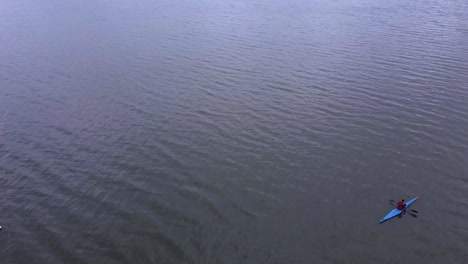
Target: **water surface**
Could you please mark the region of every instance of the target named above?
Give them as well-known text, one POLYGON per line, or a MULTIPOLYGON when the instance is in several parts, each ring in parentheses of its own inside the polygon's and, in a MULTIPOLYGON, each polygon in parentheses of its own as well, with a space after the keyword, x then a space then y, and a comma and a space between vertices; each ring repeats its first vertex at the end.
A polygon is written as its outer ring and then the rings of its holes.
POLYGON ((396 263, 467 263, 468 227, 468 103, 468 3, 456 0, 374 1, 367 0, 263 1, 196 0, 176 1, 109 1, 4 0, 0 8, 0 177, 2 192, 0 199, 0 257, 3 263, 396 263), (418 219, 407 216, 378 225, 378 221, 392 208, 387 200, 421 196, 413 208, 419 211, 418 219))

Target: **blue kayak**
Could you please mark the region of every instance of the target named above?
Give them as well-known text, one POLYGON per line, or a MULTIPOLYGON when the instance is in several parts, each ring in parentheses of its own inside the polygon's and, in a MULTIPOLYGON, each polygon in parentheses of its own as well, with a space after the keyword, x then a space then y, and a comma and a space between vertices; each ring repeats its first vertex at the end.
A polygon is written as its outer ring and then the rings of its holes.
POLYGON ((406 207, 404 208, 406 209, 400 210, 396 208, 392 210, 384 217, 380 220, 380 223, 382 223, 401 214, 413 204, 419 197, 419 196, 412 199, 405 203, 406 207))

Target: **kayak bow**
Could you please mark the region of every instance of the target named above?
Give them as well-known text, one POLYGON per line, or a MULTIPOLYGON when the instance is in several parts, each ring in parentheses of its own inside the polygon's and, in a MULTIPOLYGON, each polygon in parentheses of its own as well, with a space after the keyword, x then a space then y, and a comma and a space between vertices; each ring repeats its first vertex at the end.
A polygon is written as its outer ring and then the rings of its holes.
POLYGON ((380 223, 382 223, 401 214, 413 204, 419 197, 419 196, 412 199, 405 203, 406 206, 405 207, 403 210, 400 210, 396 208, 392 210, 384 217, 380 220, 380 223))

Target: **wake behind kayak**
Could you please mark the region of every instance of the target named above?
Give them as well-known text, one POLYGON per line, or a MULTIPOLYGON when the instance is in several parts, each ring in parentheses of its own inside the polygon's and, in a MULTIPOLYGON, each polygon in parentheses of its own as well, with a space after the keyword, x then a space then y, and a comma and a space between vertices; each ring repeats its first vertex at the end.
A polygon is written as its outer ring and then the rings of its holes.
POLYGON ((381 219, 379 223, 382 223, 390 219, 402 214, 404 212, 420 197, 418 196, 405 203, 406 206, 405 207, 403 210, 400 210, 396 208, 392 210, 385 216, 381 219))

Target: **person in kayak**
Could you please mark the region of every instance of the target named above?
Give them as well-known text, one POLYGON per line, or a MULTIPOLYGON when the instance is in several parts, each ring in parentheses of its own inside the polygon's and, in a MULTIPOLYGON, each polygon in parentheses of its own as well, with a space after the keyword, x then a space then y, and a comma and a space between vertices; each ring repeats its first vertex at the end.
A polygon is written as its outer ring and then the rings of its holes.
POLYGON ((402 200, 397 202, 397 209, 399 210, 403 210, 406 206, 404 202, 406 201, 403 199, 402 200))

